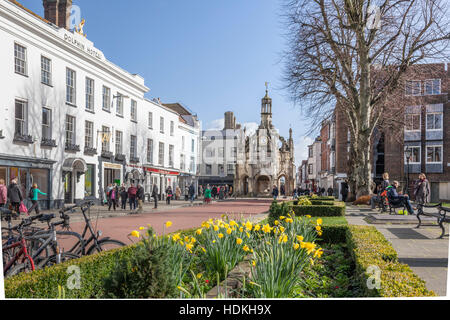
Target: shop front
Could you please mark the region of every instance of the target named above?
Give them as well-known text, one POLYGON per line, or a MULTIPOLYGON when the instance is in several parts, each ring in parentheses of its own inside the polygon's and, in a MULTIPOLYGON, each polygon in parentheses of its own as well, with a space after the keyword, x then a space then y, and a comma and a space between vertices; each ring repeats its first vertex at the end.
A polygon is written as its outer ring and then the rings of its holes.
POLYGON ((123 164, 107 162, 101 162, 101 171, 102 173, 100 179, 100 185, 101 187, 99 191, 100 193, 99 198, 102 202, 106 201, 105 191, 109 185, 113 185, 115 184, 120 187, 125 182, 124 178, 123 180, 124 174, 123 164))
POLYGON ((175 191, 178 184, 178 179, 180 175, 180 172, 171 170, 157 169, 159 168, 143 167, 144 170, 147 184, 146 182, 145 186, 146 188, 145 192, 151 195, 152 193, 154 183, 158 186, 159 194, 159 200, 166 200, 166 190, 168 186, 171 186, 173 192, 175 195, 175 191))
MULTIPOLYGON (((58 202, 58 199, 52 199, 52 194, 53 190, 52 185, 52 181, 53 165, 57 162, 46 159, 37 159, 0 155, 0 179, 4 180, 7 186, 10 184, 11 180, 16 179, 21 191, 25 204, 29 207, 31 206, 31 202, 28 198, 29 191, 33 184, 37 184, 38 187, 42 192, 48 194, 45 196, 40 196, 39 200, 41 209, 48 209, 53 208, 54 202, 58 202)), ((59 199, 60 202, 63 199, 59 199)))
POLYGON ((88 170, 87 163, 83 159, 79 158, 69 158, 64 161, 62 169, 63 174, 64 190, 64 204, 70 204, 77 203, 85 198, 85 182, 82 178, 88 170))

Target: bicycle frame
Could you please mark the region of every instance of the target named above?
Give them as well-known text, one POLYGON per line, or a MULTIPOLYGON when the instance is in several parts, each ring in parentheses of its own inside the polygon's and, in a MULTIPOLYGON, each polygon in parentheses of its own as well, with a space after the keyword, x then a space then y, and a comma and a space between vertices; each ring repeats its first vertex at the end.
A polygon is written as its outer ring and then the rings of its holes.
POLYGON ((26 242, 24 238, 23 237, 20 241, 3 248, 2 252, 9 250, 19 247, 21 247, 20 251, 14 256, 12 260, 7 263, 4 268, 4 276, 7 272, 12 266, 17 261, 22 257, 22 263, 24 263, 26 259, 28 259, 30 263, 33 272, 35 269, 34 261, 33 259, 28 253, 27 247, 26 246, 26 242))
POLYGON ((76 254, 81 254, 82 256, 86 255, 86 247, 93 241, 96 246, 98 246, 98 238, 91 225, 91 220, 87 217, 85 213, 88 209, 85 209, 81 208, 82 213, 85 221, 85 225, 81 238, 84 239, 89 231, 92 235, 87 239, 89 240, 84 240, 83 246, 81 246, 81 242, 79 241, 67 252, 70 252, 76 254))

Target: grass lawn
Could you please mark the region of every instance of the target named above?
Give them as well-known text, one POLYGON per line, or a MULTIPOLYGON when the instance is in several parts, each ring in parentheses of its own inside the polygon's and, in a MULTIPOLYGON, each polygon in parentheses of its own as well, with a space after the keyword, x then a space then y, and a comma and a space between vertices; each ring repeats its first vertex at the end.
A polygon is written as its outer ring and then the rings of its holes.
POLYGON ((337 217, 322 217, 323 223, 324 226, 335 225, 348 225, 348 223, 345 217, 339 216, 337 217))

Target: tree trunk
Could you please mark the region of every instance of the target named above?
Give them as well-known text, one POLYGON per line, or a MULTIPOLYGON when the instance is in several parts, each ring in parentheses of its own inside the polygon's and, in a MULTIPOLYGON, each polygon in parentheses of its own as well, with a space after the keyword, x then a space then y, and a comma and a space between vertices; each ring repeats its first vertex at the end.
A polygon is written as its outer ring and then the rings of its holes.
POLYGON ((354 194, 356 199, 362 196, 371 194, 372 174, 372 168, 370 156, 371 152, 371 136, 368 132, 364 132, 359 134, 359 135, 355 142, 352 146, 352 154, 353 158, 352 165, 352 171, 350 174, 350 180, 354 182, 355 186, 351 193, 354 194))

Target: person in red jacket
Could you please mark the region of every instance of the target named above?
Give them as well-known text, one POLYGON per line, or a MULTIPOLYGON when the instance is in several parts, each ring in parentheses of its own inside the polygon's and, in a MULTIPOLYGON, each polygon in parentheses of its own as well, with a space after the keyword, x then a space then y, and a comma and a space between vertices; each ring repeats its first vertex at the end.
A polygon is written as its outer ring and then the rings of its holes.
POLYGON ((137 188, 133 185, 135 184, 131 184, 130 188, 128 190, 128 196, 129 200, 130 210, 136 210, 136 200, 137 188))
POLYGON ((5 206, 7 202, 7 188, 4 179, 0 179, 0 208, 5 206))

